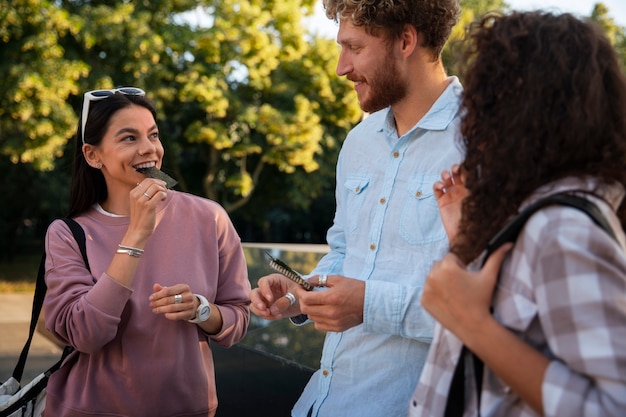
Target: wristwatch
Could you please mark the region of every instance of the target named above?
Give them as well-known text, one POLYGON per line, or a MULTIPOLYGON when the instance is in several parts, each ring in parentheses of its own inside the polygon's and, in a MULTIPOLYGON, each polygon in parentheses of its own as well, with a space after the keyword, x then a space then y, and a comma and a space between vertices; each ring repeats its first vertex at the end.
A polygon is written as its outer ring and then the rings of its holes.
POLYGON ((196 316, 192 319, 188 320, 189 322, 194 323, 200 323, 206 321, 209 317, 211 313, 211 308, 209 303, 207 299, 203 296, 199 294, 193 294, 199 299, 200 303, 196 311, 196 316))

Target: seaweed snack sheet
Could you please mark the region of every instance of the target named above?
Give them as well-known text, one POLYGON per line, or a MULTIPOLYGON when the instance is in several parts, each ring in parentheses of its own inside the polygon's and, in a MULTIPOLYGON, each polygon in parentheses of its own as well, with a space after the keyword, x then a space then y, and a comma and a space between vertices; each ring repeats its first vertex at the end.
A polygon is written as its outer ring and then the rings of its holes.
POLYGON ((137 171, 145 175, 149 178, 153 178, 158 179, 165 181, 168 189, 173 188, 178 182, 174 179, 154 166, 149 168, 138 168, 137 171))

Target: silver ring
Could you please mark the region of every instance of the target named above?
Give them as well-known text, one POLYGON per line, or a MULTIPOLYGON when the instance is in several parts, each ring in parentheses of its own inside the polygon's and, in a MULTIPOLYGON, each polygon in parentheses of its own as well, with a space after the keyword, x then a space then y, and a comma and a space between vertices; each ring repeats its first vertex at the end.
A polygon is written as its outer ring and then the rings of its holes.
POLYGON ((151 196, 145 192, 142 194, 145 196, 149 199, 150 199, 153 197, 151 196))
POLYGON ((291 306, 292 305, 296 303, 296 298, 292 293, 288 292, 284 295, 289 301, 291 306))
POLYGON ((182 303, 183 299, 182 294, 176 294, 175 296, 174 294, 174 299, 175 303, 182 303))
POLYGON ((327 281, 327 274, 322 274, 319 276, 318 287, 326 287, 327 281))

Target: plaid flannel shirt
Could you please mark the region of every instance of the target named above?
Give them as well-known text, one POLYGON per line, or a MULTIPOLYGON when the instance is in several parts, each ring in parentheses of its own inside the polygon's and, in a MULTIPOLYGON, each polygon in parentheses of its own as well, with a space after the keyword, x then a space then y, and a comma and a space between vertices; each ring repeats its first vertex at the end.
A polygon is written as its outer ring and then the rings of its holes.
MULTIPOLYGON (((618 244, 605 231, 595 226, 587 215, 577 209, 560 206, 547 207, 534 214, 520 234, 513 250, 504 261, 493 300, 494 316, 501 323, 551 360, 542 383, 543 411, 544 416, 626 416, 626 249, 625 236, 613 211, 625 195, 621 185, 603 188, 606 194, 602 196, 611 206, 598 199, 594 199, 618 236, 618 244)), ((409 406, 409 416, 443 416, 448 392, 455 365, 462 348, 462 342, 447 330, 438 325, 423 373, 409 406)), ((481 416, 527 417, 538 415, 499 378, 485 366, 481 398, 481 416)), ((524 204, 553 193, 570 189, 593 190, 596 184, 591 180, 584 181, 570 178, 542 188, 524 204)), ((476 389, 469 355, 466 359, 466 393, 465 417, 476 416, 476 389)), ((470 266, 475 270, 480 264, 480 258, 470 266)), ((498 342, 493 340, 494 350, 498 342)))

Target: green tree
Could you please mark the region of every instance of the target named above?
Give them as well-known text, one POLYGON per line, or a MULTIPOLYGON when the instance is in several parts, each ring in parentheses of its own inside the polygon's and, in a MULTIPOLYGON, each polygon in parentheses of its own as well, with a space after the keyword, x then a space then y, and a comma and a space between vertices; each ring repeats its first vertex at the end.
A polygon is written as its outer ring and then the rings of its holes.
POLYGON ((0 3, 0 73, 2 88, 0 95, 0 155, 7 157, 14 163, 28 163, 38 170, 52 170, 55 159, 61 155, 63 147, 76 128, 74 110, 67 102, 68 97, 79 93, 78 79, 88 75, 87 66, 80 61, 68 57, 59 42, 59 38, 76 33, 78 28, 77 19, 47 1, 31 0, 15 0, 0 3))
POLYGON ((133 84, 146 88, 159 104, 167 151, 165 168, 173 171, 181 181, 182 188, 219 201, 231 212, 241 208, 251 200, 264 172, 271 171, 292 177, 288 183, 283 181, 279 190, 258 196, 257 201, 269 201, 288 192, 297 194, 287 205, 304 209, 319 193, 325 181, 309 176, 305 184, 295 178, 318 170, 326 152, 335 154, 339 138, 361 117, 356 98, 345 81, 337 79, 330 68, 336 62, 338 49, 327 40, 311 38, 300 24, 304 13, 311 13, 312 0, 298 2, 236 1, 206 1, 198 8, 195 2, 150 2, 149 8, 132 3, 108 6, 108 2, 67 3, 70 12, 80 12, 86 22, 76 38, 82 45, 81 58, 92 68, 86 84, 108 87, 118 84, 133 84), (194 15, 201 24, 190 21, 194 15))
MULTIPOLYGON (((462 79, 464 71, 463 53, 466 47, 465 43, 467 30, 471 23, 477 20, 483 15, 488 12, 506 12, 511 10, 510 5, 504 0, 465 0, 461 3, 462 7, 462 13, 458 24, 454 27, 447 45, 443 52, 443 60, 450 74, 459 75, 462 79)), ((589 17, 593 21, 600 25, 608 37, 615 48, 625 69, 626 69, 626 28, 617 25, 614 19, 610 17, 610 10, 601 2, 595 4, 589 17)))
POLYGON ((610 13, 608 7, 601 3, 596 3, 591 13, 590 19, 598 24, 604 31, 614 47, 622 63, 622 67, 626 72, 626 28, 619 26, 612 17, 609 16, 610 13))
POLYGON ((11 260, 16 253, 29 248, 25 246, 27 239, 35 235, 37 221, 25 223, 25 219, 49 218, 50 213, 58 211, 58 198, 66 195, 53 171, 56 159, 62 156, 65 144, 76 128, 75 111, 67 101, 70 96, 78 94, 80 90, 78 80, 88 75, 88 69, 85 64, 68 56, 59 42, 60 38, 77 32, 77 20, 70 17, 67 13, 46 1, 28 0, 15 0, 0 3, 0 117, 0 168, 2 203, 0 210, 0 258, 11 260))
POLYGON ((242 208, 252 199, 270 204, 277 201, 291 208, 306 209, 311 199, 317 197, 330 176, 309 175, 320 170, 320 165, 331 163, 333 169, 340 140, 361 115, 355 96, 347 82, 334 76, 334 66, 338 57, 338 48, 331 40, 310 37, 300 24, 303 10, 310 12, 313 2, 255 1, 246 2, 227 0, 214 2, 205 11, 213 17, 208 27, 197 27, 193 33, 193 40, 185 44, 194 46, 178 53, 191 59, 178 74, 180 104, 190 110, 183 115, 189 119, 178 124, 185 127, 182 155, 201 171, 203 194, 222 203, 230 212, 242 208), (264 177, 272 187, 264 187, 259 180, 264 177), (257 193, 262 186, 263 194, 257 193))
POLYGON ((37 170, 52 169, 65 150, 72 152, 73 144, 66 145, 75 133, 83 90, 133 84, 146 89, 158 107, 166 154, 164 169, 179 178, 181 189, 215 199, 232 212, 239 211, 242 219, 263 225, 263 215, 273 207, 288 212, 307 209, 315 199, 332 190, 337 152, 345 134, 362 116, 350 84, 333 74, 339 48, 332 41, 311 36, 300 23, 303 16, 312 12, 313 0, 289 1, 204 1, 168 0, 145 2, 126 2, 61 0, 56 2, 17 0, 0 6, 0 52, 4 85, 11 86, 0 93, 0 152, 14 164, 27 164, 37 170))
POLYGON ((463 75, 463 66, 462 57, 465 47, 466 32, 471 23, 480 18, 483 14, 493 11, 504 11, 508 7, 504 0, 465 0, 461 2, 461 15, 457 24, 452 30, 448 43, 446 45, 442 54, 442 59, 449 74, 459 76, 462 81, 463 75))
MULTIPOLYGON (((58 198, 66 196, 70 160, 83 91, 129 84, 144 88, 157 105, 166 154, 163 169, 178 178, 181 190, 205 196, 220 202, 238 222, 273 237, 275 225, 289 224, 293 234, 305 235, 315 228, 323 230, 333 216, 334 169, 340 145, 348 130, 363 117, 350 82, 334 75, 339 49, 333 40, 311 36, 301 23, 304 16, 310 15, 316 0, 285 1, 281 0, 156 0, 136 2, 113 2, 106 0, 12 0, 0 4, 0 75, 3 87, 0 91, 0 176, 36 180, 37 187, 2 185, 4 201, 23 201, 22 209, 5 210, 0 221, 4 235, 13 236, 23 229, 24 218, 41 218, 62 214, 58 198)), ((443 54, 449 73, 462 75, 457 56, 461 51, 465 27, 484 12, 508 7, 502 0, 464 0, 461 20, 443 54)), ((597 4, 591 17, 604 27, 622 57, 626 56, 624 29, 614 24, 603 4, 597 4)))

